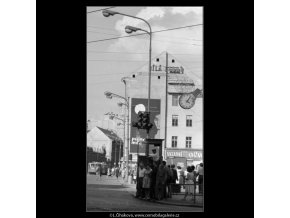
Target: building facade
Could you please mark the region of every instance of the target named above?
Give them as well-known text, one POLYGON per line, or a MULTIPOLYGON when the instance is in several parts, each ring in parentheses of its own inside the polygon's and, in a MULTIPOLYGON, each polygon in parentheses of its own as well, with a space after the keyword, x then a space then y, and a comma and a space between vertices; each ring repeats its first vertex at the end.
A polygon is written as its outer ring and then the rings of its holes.
MULTIPOLYGON (((166 108, 166 59, 165 52, 152 60, 151 72, 150 115, 150 119, 154 126, 150 131, 150 138, 164 139, 162 146, 162 156, 170 163, 175 163, 183 166, 192 165, 196 165, 203 161, 203 93, 199 94, 196 99, 193 107, 189 109, 183 109, 179 103, 179 99, 182 94, 192 92, 197 88, 202 89, 202 87, 187 74, 190 74, 182 64, 169 56, 168 61, 167 94, 167 111, 166 108)), ((136 73, 132 73, 130 77, 124 78, 126 86, 126 95, 130 98, 129 117, 129 123, 136 121, 138 111, 148 111, 147 101, 148 97, 148 65, 146 65, 136 73)), ((129 149, 134 162, 137 158, 137 149, 139 154, 144 154, 145 150, 137 143, 146 139, 146 134, 145 130, 138 131, 136 128, 131 126, 129 131, 130 139, 129 149)), ((149 148, 150 154, 152 147, 149 148)))
POLYGON ((111 166, 116 165, 120 165, 121 163, 121 158, 123 155, 123 142, 121 138, 120 138, 112 131, 98 127, 94 127, 94 128, 87 132, 87 147, 89 152, 87 154, 87 158, 91 161, 101 162, 104 160, 100 160, 103 156, 106 158, 106 162, 111 166))

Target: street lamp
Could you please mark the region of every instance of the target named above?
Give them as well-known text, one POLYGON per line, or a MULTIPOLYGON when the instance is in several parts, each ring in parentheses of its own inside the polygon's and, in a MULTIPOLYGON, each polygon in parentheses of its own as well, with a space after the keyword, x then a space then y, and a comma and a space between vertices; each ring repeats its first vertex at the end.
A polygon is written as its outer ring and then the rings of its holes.
POLYGON ((103 10, 102 12, 105 17, 113 16, 114 15, 119 13, 117 12, 116 12, 109 10, 103 10))
POLYGON ((130 34, 139 30, 143 31, 142 30, 142 29, 130 26, 126 26, 125 28, 125 32, 129 34, 130 34))
MULTIPOLYGON (((117 126, 123 125, 124 127, 124 132, 123 143, 124 148, 126 146, 124 146, 126 138, 125 135, 125 126, 126 128, 125 122, 125 118, 123 119, 119 118, 118 115, 119 114, 115 114, 111 112, 112 113, 106 113, 106 115, 109 115, 109 119, 114 120, 112 119, 116 119, 119 120, 123 122, 123 124, 121 123, 117 123, 117 126)), ((121 144, 119 139, 119 163, 121 159, 121 144)), ((115 148, 115 161, 116 159, 116 149, 118 148, 115 148)))
MULTIPOLYGON (((130 15, 124 14, 122 13, 109 10, 103 10, 102 12, 105 17, 113 16, 116 14, 117 14, 133 18, 141 20, 145 22, 148 26, 150 31, 143 30, 143 29, 130 26, 126 26, 125 29, 126 33, 130 34, 131 33, 138 31, 142 31, 147 33, 150 37, 149 56, 149 69, 148 94, 148 112, 150 112, 150 101, 151 83, 151 58, 152 36, 152 32, 150 24, 144 19, 130 15)), ((147 132, 147 138, 149 138, 149 129, 147 132)), ((148 156, 148 149, 146 149, 146 152, 148 156)))
MULTIPOLYGON (((124 100, 126 102, 124 103, 120 103, 117 105, 122 104, 123 104, 127 106, 127 113, 128 111, 127 118, 127 127, 128 127, 127 134, 127 141, 125 138, 125 130, 126 128, 124 128, 124 141, 126 153, 126 175, 125 179, 126 183, 128 180, 128 176, 129 158, 129 101, 124 97, 113 93, 108 91, 107 91, 104 93, 107 98, 112 99, 114 97, 120 98, 124 100)), ((124 120, 119 118, 114 115, 112 115, 112 118, 115 118, 120 120, 123 121, 124 125, 124 127, 126 127, 126 120, 124 116, 124 120)))

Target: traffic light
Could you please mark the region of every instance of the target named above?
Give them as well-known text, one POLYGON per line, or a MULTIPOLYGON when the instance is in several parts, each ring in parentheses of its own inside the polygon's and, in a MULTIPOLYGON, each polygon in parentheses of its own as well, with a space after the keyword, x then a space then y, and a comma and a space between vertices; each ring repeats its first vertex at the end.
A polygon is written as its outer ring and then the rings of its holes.
POLYGON ((150 113, 148 112, 143 112, 139 111, 138 115, 138 119, 137 122, 132 122, 132 126, 135 127, 137 127, 139 129, 146 129, 148 131, 154 126, 152 125, 154 124, 150 123, 150 113))
POLYGON ((146 129, 148 131, 154 126, 152 125, 154 124, 150 123, 150 112, 144 112, 143 121, 143 129, 146 129))
POLYGON ((134 122, 133 120, 132 125, 133 127, 137 127, 139 129, 143 129, 144 122, 143 119, 144 113, 143 115, 144 112, 139 111, 138 114, 138 118, 137 122, 134 122))

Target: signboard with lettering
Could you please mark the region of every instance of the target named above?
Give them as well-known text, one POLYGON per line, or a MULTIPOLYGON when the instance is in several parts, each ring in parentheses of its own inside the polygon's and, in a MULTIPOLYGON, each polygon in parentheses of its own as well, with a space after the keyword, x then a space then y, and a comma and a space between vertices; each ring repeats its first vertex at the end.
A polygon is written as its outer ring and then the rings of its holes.
POLYGON ((203 154, 202 150, 168 150, 167 148, 166 152, 166 156, 169 157, 185 157, 187 159, 191 159, 195 161, 202 161, 203 159, 203 154))
MULTIPOLYGON (((184 69, 181 65, 180 67, 168 67, 168 73, 175 74, 184 74, 184 69)), ((153 64, 151 67, 151 71, 165 71, 165 67, 161 67, 163 66, 161 64, 157 65, 153 64)))

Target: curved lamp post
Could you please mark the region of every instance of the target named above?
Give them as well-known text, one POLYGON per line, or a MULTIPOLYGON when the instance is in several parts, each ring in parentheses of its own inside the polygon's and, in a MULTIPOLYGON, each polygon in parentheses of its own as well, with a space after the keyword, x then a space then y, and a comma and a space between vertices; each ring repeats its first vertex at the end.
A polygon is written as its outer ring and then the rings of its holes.
MULTIPOLYGON (((103 10, 102 12, 105 17, 113 16, 117 14, 133 18, 138 19, 143 21, 148 25, 149 29, 149 31, 147 31, 143 29, 130 26, 126 26, 125 29, 126 33, 130 34, 137 31, 142 31, 147 33, 150 37, 149 55, 149 69, 148 94, 148 112, 150 112, 150 101, 151 83, 151 55, 152 51, 151 47, 152 41, 152 32, 150 24, 144 19, 130 15, 117 12, 109 10, 103 10)), ((149 134, 147 132, 147 138, 149 138, 149 134)))
MULTIPOLYGON (((123 105, 123 104, 127 106, 127 113, 128 111, 127 118, 127 125, 128 129, 127 134, 127 141, 124 136, 124 144, 126 144, 125 148, 126 152, 126 172, 125 179, 126 183, 128 180, 128 176, 129 158, 129 124, 129 101, 124 97, 113 93, 108 91, 107 91, 104 93, 107 98, 112 99, 114 97, 122 99, 126 102, 124 103, 118 103, 118 105, 123 105)), ((124 133, 126 128, 126 120, 124 116, 124 120, 119 118, 115 116, 112 117, 115 118, 119 120, 123 121, 124 125, 124 133)), ((125 134, 124 135, 125 137, 125 134)))

